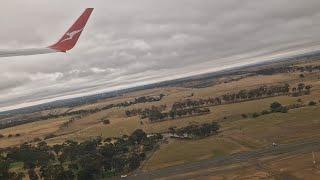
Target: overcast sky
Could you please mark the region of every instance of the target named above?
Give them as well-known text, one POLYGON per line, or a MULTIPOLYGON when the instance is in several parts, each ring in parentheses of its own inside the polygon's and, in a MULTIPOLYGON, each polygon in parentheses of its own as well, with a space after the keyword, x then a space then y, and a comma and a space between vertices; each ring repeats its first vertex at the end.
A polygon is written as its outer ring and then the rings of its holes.
POLYGON ((47 101, 101 92, 201 73, 260 61, 269 60, 265 57, 251 58, 261 55, 271 55, 313 46, 315 50, 320 43, 320 0, 314 0, 178 0, 102 0, 98 1, 60 0, 8 0, 1 2, 0 11, 0 49, 13 49, 39 47, 46 47, 59 39, 85 8, 91 7, 95 9, 75 49, 66 54, 53 54, 22 57, 0 58, 0 111, 47 101))

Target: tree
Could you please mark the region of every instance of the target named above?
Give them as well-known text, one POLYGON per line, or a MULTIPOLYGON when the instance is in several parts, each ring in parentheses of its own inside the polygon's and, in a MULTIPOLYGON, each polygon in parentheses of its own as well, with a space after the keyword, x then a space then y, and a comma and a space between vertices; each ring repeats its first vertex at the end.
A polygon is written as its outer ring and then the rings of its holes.
POLYGON ((260 116, 260 114, 255 112, 255 113, 252 114, 252 117, 255 118, 256 118, 260 116))
POLYGON ((129 160, 129 169, 132 170, 137 169, 140 165, 140 160, 141 162, 140 157, 138 154, 134 153, 133 153, 129 159, 128 162, 129 160))
POLYGON ((301 78, 305 78, 304 74, 300 74, 299 77, 301 78))
POLYGON ((104 125, 109 124, 110 124, 110 120, 109 119, 105 119, 101 121, 104 123, 102 124, 106 124, 104 125))
POLYGON ((64 167, 60 164, 57 164, 53 165, 43 166, 40 168, 41 176, 41 177, 45 179, 46 180, 70 180, 74 179, 74 173, 69 170, 64 170, 64 167))
POLYGON ((292 90, 293 93, 296 93, 297 89, 296 87, 293 87, 292 90))
POLYGON ((21 173, 19 173, 11 172, 9 171, 10 167, 10 163, 8 161, 1 159, 0 160, 0 179, 9 180, 9 179, 12 180, 20 180, 25 176, 21 173))
POLYGON ((286 107, 281 107, 280 112, 283 113, 287 113, 288 112, 288 108, 286 107))
POLYGON ((310 94, 310 91, 312 87, 311 85, 306 85, 305 88, 307 92, 306 93, 306 94, 310 94))
POLYGON ((129 141, 135 144, 136 142, 136 144, 140 144, 144 138, 145 139, 147 137, 146 133, 142 130, 140 129, 136 129, 138 130, 135 130, 129 138, 129 141))
POLYGON ((299 83, 298 86, 298 91, 301 92, 302 92, 305 87, 305 84, 303 83, 299 83))
POLYGON ((30 180, 38 180, 39 178, 37 174, 34 169, 29 169, 28 171, 28 175, 30 180))
POLYGON ((270 106, 271 110, 274 111, 279 111, 281 109, 282 105, 278 102, 273 102, 270 106))
POLYGON ((8 162, 4 160, 0 160, 0 179, 9 179, 10 176, 9 169, 10 164, 8 162))
POLYGON ((168 131, 169 129, 169 134, 170 132, 173 136, 176 132, 176 127, 169 127, 168 131))
POLYGON ((315 106, 317 103, 314 101, 310 101, 308 105, 311 106, 315 106))

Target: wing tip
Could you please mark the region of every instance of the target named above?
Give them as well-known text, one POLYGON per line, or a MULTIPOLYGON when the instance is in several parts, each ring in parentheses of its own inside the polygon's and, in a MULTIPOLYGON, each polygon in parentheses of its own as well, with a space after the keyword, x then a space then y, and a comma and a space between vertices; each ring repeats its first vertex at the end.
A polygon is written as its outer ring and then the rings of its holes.
POLYGON ((66 52, 72 49, 76 44, 87 22, 94 8, 86 8, 85 10, 77 20, 57 43, 48 47, 49 48, 54 50, 58 52, 66 52))

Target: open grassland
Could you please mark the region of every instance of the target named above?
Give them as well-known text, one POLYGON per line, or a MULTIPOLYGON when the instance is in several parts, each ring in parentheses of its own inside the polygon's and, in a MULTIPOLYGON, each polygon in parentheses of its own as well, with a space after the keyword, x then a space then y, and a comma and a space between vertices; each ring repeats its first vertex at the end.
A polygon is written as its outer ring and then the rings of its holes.
POLYGON ((163 145, 151 158, 145 165, 143 169, 147 171, 170 166, 198 161, 205 159, 222 156, 225 155, 242 151, 249 150, 249 149, 238 143, 232 140, 220 137, 210 137, 204 139, 192 141, 186 140, 183 141, 179 140, 172 140, 167 144, 163 145))
MULTIPOLYGON (((130 134, 137 129, 141 129, 148 133, 166 133, 170 127, 183 127, 193 124, 209 123, 213 121, 219 122, 221 126, 219 135, 197 140, 185 140, 169 139, 168 143, 164 143, 143 165, 143 170, 147 171, 198 161, 215 157, 219 157, 241 152, 246 152, 271 146, 271 143, 284 144, 307 139, 320 138, 320 105, 305 107, 291 110, 287 113, 274 113, 260 116, 256 118, 251 117, 253 113, 269 109, 271 103, 277 101, 284 105, 291 105, 299 102, 307 105, 310 101, 320 102, 320 73, 305 73, 304 78, 299 77, 301 73, 284 73, 272 75, 259 75, 246 77, 239 80, 226 83, 222 81, 213 86, 198 89, 194 88, 170 87, 150 89, 126 94, 121 96, 102 100, 96 103, 72 108, 63 108, 55 110, 39 112, 45 115, 99 108, 111 104, 115 104, 129 101, 141 96, 156 96, 163 93, 165 97, 160 101, 135 104, 128 107, 119 107, 101 111, 84 116, 75 120, 67 126, 61 127, 73 117, 69 116, 30 123, 0 130, 0 134, 5 135, 0 140, 0 147, 16 146, 23 143, 32 141, 36 138, 43 138, 49 135, 54 136, 45 140, 49 145, 60 144, 67 140, 84 141, 98 136, 107 137, 118 137, 130 134), (297 97, 287 96, 278 96, 243 102, 209 107, 211 113, 203 115, 186 117, 154 123, 152 123, 146 119, 141 120, 139 116, 127 117, 125 113, 128 110, 149 108, 153 106, 167 105, 167 109, 170 109, 173 103, 187 99, 196 99, 220 96, 227 93, 237 92, 244 89, 253 89, 263 85, 271 85, 288 83, 292 87, 301 82, 312 85, 311 94, 297 97), (102 120, 106 118, 110 120, 110 124, 103 124, 102 120), (246 119, 243 114, 249 115, 246 119), (14 136, 9 138, 10 134, 14 136)), ((298 161, 306 167, 302 172, 294 173, 299 166, 293 166, 283 171, 298 177, 302 177, 308 173, 307 162, 304 158, 310 155, 304 154, 300 156, 290 156, 286 161, 291 162, 298 161)), ((227 178, 253 177, 249 175, 271 177, 270 171, 262 170, 257 172, 249 168, 232 171, 227 178)), ((274 171, 286 166, 282 161, 269 161, 268 167, 274 171)), ((22 166, 18 164, 11 168, 20 171, 22 166)), ((318 65, 319 63, 314 61, 312 65, 318 65)))
POLYGON ((207 180, 216 179, 258 179, 287 180, 301 180, 299 179, 317 180, 319 179, 320 171, 320 166, 319 162, 320 152, 315 150, 313 153, 302 153, 291 155, 283 155, 270 157, 257 160, 251 160, 247 162, 241 163, 237 163, 230 165, 222 167, 215 167, 203 169, 200 169, 196 171, 190 171, 187 173, 174 175, 162 179, 186 179, 184 178, 193 179, 207 180))
POLYGON ((35 122, 17 126, 1 130, 0 131, 1 134, 5 136, 6 137, 1 138, 0 141, 0 147, 16 146, 25 142, 31 141, 35 138, 44 138, 45 135, 56 132, 59 128, 60 125, 66 121, 65 117, 60 119, 49 120, 43 121, 35 122), (16 134, 20 134, 20 136, 16 137, 16 134), (13 137, 8 137, 9 135, 13 135, 13 137))
POLYGON ((226 121, 222 123, 223 131, 218 137, 212 137, 201 140, 189 141, 183 141, 175 140, 166 145, 162 146, 159 151, 154 154, 147 164, 146 169, 154 169, 166 167, 179 164, 183 164, 187 162, 198 161, 204 158, 216 157, 234 153, 244 151, 270 146, 274 141, 278 144, 288 143, 309 138, 320 138, 319 127, 320 129, 320 107, 307 107, 305 108, 293 110, 288 113, 279 113, 271 114, 252 119, 251 118, 234 121, 226 121))
MULTIPOLYGON (((308 74, 305 79, 301 80, 298 73, 286 73, 267 76, 258 76, 248 77, 237 81, 233 81, 229 83, 223 83, 210 87, 198 89, 190 88, 175 88, 171 87, 146 90, 126 94, 122 96, 100 101, 97 103, 78 107, 70 109, 60 109, 53 112, 66 111, 72 112, 77 110, 90 109, 100 107, 114 103, 119 103, 131 100, 142 95, 149 96, 163 94, 167 95, 161 101, 148 103, 136 104, 129 107, 121 108, 113 108, 89 115, 73 122, 66 128, 59 128, 61 124, 72 117, 54 119, 18 126, 3 130, 0 130, 0 134, 8 135, 10 130, 12 134, 20 133, 22 137, 1 139, 0 144, 2 147, 14 145, 34 139, 36 137, 42 138, 46 135, 54 133, 57 137, 47 140, 49 144, 61 143, 67 139, 82 141, 83 140, 98 136, 109 137, 114 137, 132 133, 135 129, 139 128, 149 133, 162 132, 166 132, 170 126, 181 127, 189 125, 193 123, 200 123, 216 121, 226 118, 231 121, 241 119, 241 114, 260 112, 265 109, 269 108, 270 104, 275 101, 278 101, 285 105, 295 103, 297 99, 301 99, 306 102, 311 99, 320 97, 320 84, 318 81, 318 74, 312 73, 308 74), (228 92, 236 92, 242 89, 251 89, 263 85, 270 85, 282 83, 288 83, 295 85, 302 81, 305 83, 312 83, 313 87, 312 95, 308 96, 296 97, 283 96, 245 102, 211 107, 209 107, 212 113, 201 116, 186 117, 175 120, 166 121, 157 123, 151 123, 146 120, 140 120, 138 116, 127 118, 125 114, 126 110, 141 108, 147 108, 153 106, 166 105, 170 107, 173 103, 187 98, 192 99, 215 97, 228 92), (106 116, 112 124, 104 125, 100 120, 106 116), (34 127, 37 130, 32 131, 34 127)), ((50 112, 43 112, 48 114, 50 112)))
MULTIPOLYGON (((76 121, 69 127, 63 130, 60 130, 57 134, 63 135, 47 141, 51 143, 60 143, 67 139, 82 140, 98 136, 109 137, 116 137, 131 133, 136 129, 142 129, 149 133, 166 132, 171 127, 183 127, 192 124, 198 123, 203 123, 215 121, 219 121, 225 118, 230 121, 242 119, 241 115, 244 114, 258 112, 269 108, 270 104, 275 101, 278 101, 285 105, 296 103, 297 99, 301 99, 306 102, 314 98, 313 94, 309 96, 299 97, 291 97, 285 96, 275 97, 239 103, 209 107, 212 113, 200 116, 186 117, 174 120, 170 120, 156 123, 151 123, 146 120, 140 120, 138 116, 127 118, 125 115, 125 109, 129 109, 134 107, 124 108, 117 108, 97 113, 76 121), (102 117, 107 117, 111 120, 111 125, 103 125, 100 120, 102 117)), ((135 105, 137 109, 142 106, 135 105)))

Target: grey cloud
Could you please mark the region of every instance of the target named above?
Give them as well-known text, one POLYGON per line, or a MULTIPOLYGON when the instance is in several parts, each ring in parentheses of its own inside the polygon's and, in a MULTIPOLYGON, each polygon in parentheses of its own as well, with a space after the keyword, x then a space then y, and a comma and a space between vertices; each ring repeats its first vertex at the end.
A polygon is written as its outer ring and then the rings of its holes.
POLYGON ((214 70, 236 64, 247 63, 249 57, 268 54, 280 50, 297 49, 319 44, 320 36, 320 14, 318 10, 320 6, 320 1, 316 0, 303 1, 299 0, 227 0, 223 1, 213 0, 132 0, 128 1, 100 0, 85 2, 74 0, 62 1, 37 0, 31 1, 10 0, 1 4, 0 13, 1 27, 0 31, 0 49, 13 48, 44 47, 57 40, 81 12, 87 7, 94 7, 95 10, 76 48, 67 54, 52 54, 26 57, 6 58, 1 58, 0 75, 0 109, 13 108, 22 103, 75 96, 114 89, 178 77, 192 73, 214 70))

